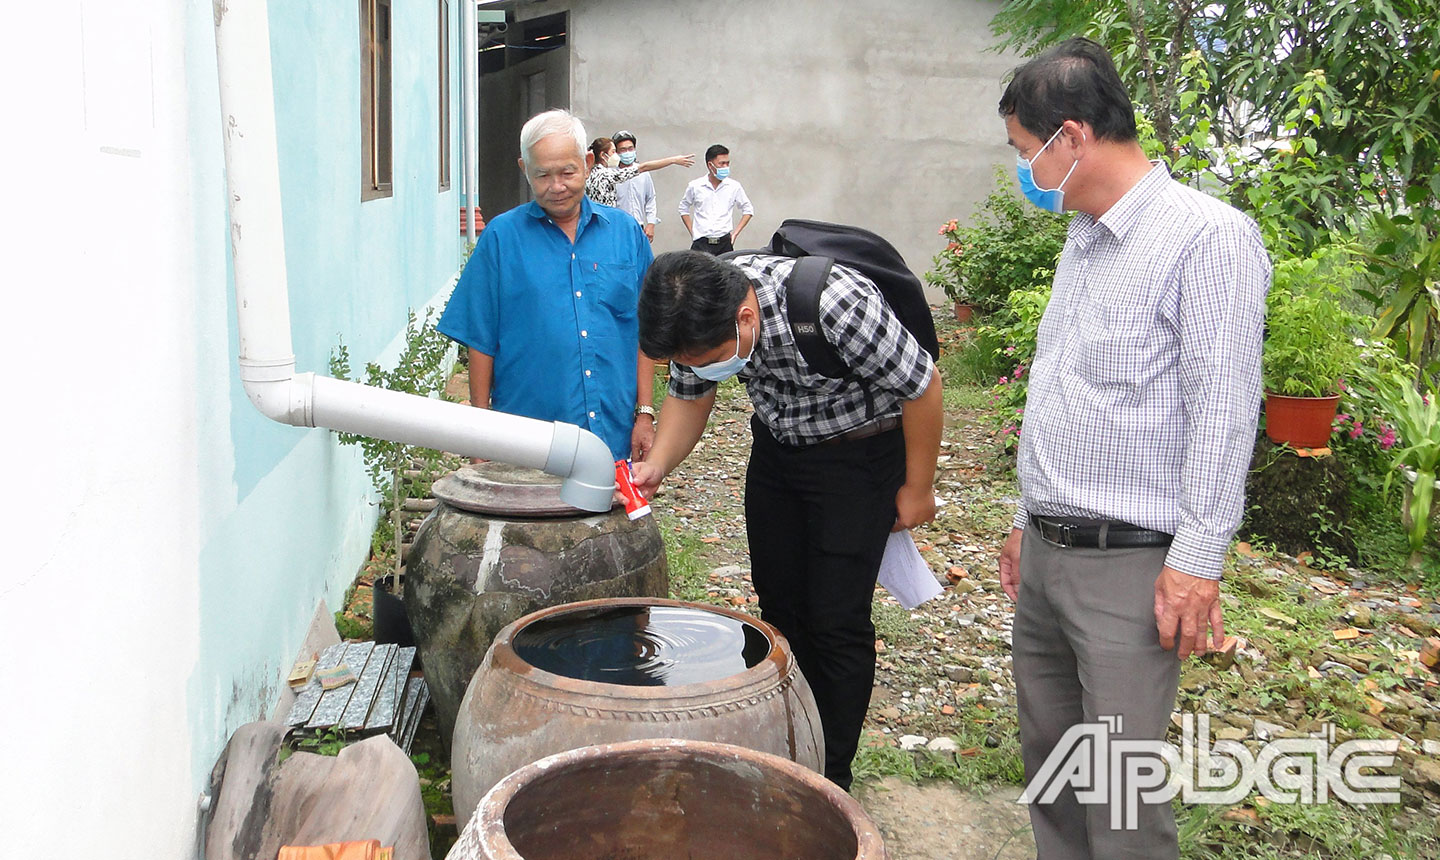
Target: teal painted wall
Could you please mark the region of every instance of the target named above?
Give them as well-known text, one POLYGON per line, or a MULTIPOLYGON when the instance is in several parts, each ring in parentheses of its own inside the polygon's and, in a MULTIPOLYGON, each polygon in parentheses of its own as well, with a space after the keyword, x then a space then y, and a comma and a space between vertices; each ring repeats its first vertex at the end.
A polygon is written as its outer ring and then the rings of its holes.
MULTIPOLYGON (((244 722, 267 718, 278 694, 280 679, 298 649, 319 600, 336 609, 366 554, 375 513, 357 449, 339 446, 330 431, 293 428, 268 421, 249 404, 235 370, 238 350, 210 3, 191 1, 187 21, 190 109, 199 329, 213 336, 200 338, 197 430, 207 459, 202 466, 199 518, 199 655, 187 688, 193 776, 198 791, 230 733, 244 722)), ((361 202, 359 3, 355 0, 273 1, 269 11, 292 335, 298 370, 327 374, 330 353, 343 338, 356 371, 371 359, 387 364, 402 347, 407 309, 443 304, 461 264, 464 242, 457 225, 460 202, 459 4, 450 3, 451 188, 439 191, 437 0, 394 0, 392 45, 394 196, 361 202)))

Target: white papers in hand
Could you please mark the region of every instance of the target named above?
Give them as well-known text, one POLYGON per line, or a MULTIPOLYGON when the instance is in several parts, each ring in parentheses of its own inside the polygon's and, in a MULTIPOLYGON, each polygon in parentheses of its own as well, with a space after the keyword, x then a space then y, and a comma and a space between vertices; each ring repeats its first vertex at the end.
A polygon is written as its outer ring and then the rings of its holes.
POLYGON ((919 553, 909 529, 890 533, 884 552, 878 576, 879 584, 892 594, 905 609, 913 609, 940 594, 943 590, 928 565, 919 553))

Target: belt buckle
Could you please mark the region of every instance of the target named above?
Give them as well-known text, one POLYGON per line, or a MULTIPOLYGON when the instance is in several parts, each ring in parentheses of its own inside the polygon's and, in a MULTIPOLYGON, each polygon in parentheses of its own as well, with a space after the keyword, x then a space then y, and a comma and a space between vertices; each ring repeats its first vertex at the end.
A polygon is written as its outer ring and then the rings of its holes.
POLYGON ((1059 528, 1061 539, 1057 542, 1064 546, 1070 548, 1074 548, 1074 525, 1070 523, 1061 522, 1053 524, 1059 528))

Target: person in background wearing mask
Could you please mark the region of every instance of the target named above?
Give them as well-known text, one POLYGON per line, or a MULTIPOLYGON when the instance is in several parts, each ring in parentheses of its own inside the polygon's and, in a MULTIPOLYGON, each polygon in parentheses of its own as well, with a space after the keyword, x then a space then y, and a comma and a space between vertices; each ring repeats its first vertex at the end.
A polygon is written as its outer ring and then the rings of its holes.
MULTIPOLYGON (((616 185, 617 207, 629 213, 641 226, 649 240, 653 243, 655 226, 658 222, 654 182, 647 172, 616 185)), ((636 138, 631 132, 622 130, 612 136, 620 168, 630 167, 636 163, 636 138)))
POLYGON ((660 254, 646 275, 639 303, 640 342, 646 354, 671 359, 670 381, 654 446, 645 463, 634 463, 634 483, 648 497, 695 446, 706 427, 719 382, 738 373, 756 410, 751 421, 753 440, 745 487, 745 513, 753 580, 763 618, 783 633, 815 695, 823 727, 826 777, 849 790, 852 764, 873 686, 875 653, 871 605, 880 562, 890 533, 929 521, 935 514, 933 483, 942 428, 941 381, 930 357, 894 315, 876 286, 857 271, 835 264, 826 283, 820 326, 852 371, 843 380, 814 374, 798 351, 780 301, 795 258, 745 253, 728 262, 694 250, 660 254))
POLYGON ((600 137, 592 141, 589 148, 593 158, 593 167, 586 182, 585 193, 594 202, 608 206, 616 206, 618 200, 616 189, 618 185, 645 173, 673 165, 691 166, 694 162, 694 154, 682 155, 620 167, 615 145, 610 138, 600 137))
POLYGON ((616 459, 643 459, 654 437, 653 360, 639 352, 636 310, 642 278, 654 255, 635 221, 617 210, 593 204, 583 193, 590 165, 582 122, 564 110, 553 110, 532 117, 521 129, 519 164, 536 199, 493 218, 481 234, 436 328, 468 348, 470 404, 542 420, 567 422, 592 431, 604 441, 616 459))
POLYGON ((705 151, 707 174, 690 182, 679 205, 679 213, 692 238, 692 249, 716 255, 726 253, 734 249, 734 243, 753 215, 754 210, 742 186, 735 180, 730 178, 730 152, 724 145, 714 144, 705 151), (734 226, 733 211, 737 207, 742 214, 738 226, 734 226))
POLYGON ((999 103, 1010 143, 1017 151, 1019 187, 1032 203, 1052 212, 1073 211, 1032 366, 1018 453, 1020 504, 999 559, 1000 584, 1016 604, 1012 649, 1023 760, 1031 792, 1061 791, 1047 803, 1031 798, 1030 813, 1039 858, 1046 860, 1166 859, 1178 857, 1177 833, 1169 802, 1139 803, 1124 774, 1097 760, 1091 773, 1108 773, 1119 810, 1103 799, 1082 804, 1073 786, 1040 779, 1081 749, 1059 744, 1074 725, 1104 723, 1112 739, 1163 741, 1174 706, 1181 659, 1224 640, 1219 588, 1223 560, 1240 521, 1261 396, 1260 366, 1264 312, 1272 269, 1255 222, 1223 202, 1173 180, 1166 165, 1149 161, 1138 142, 1134 110, 1110 56, 1094 41, 1072 38, 1017 68, 999 103))

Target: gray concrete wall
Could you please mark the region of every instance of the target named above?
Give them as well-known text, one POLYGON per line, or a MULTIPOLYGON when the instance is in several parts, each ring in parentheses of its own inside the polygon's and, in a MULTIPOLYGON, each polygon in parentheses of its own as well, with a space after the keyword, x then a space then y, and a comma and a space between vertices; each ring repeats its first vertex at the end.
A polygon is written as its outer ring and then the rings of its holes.
MULTIPOLYGON (((784 217, 804 217, 863 225, 891 239, 918 275, 942 245, 937 229, 950 218, 966 219, 991 188, 993 167, 1014 165, 996 109, 1004 76, 1020 60, 986 50, 995 42, 987 25, 1000 3, 972 0, 711 0, 704 2, 662 2, 658 0, 552 0, 517 7, 521 18, 569 9, 570 106, 585 122, 591 137, 626 128, 637 134, 641 159, 694 151, 699 160, 708 144, 720 142, 732 149, 733 177, 743 184, 757 211, 740 244, 762 245, 784 217)), ((686 183, 704 171, 696 168, 669 167, 653 174, 662 218, 654 241, 657 252, 689 246, 676 208, 686 183)))

